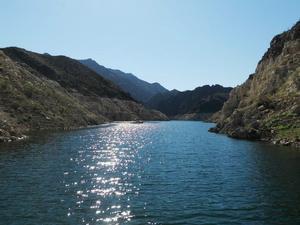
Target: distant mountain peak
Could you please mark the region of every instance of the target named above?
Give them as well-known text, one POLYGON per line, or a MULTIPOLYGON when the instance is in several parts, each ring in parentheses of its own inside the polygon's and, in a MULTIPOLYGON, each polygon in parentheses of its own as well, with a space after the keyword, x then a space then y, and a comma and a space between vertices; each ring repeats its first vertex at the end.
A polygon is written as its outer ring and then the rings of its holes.
POLYGON ((233 88, 226 88, 219 85, 203 85, 205 86, 198 87, 193 90, 189 90, 181 92, 175 89, 165 93, 158 94, 153 97, 147 102, 147 106, 150 108, 156 109, 160 111, 173 118, 204 119, 203 115, 205 114, 205 119, 222 108, 224 102, 228 99, 229 93, 233 88))
POLYGON ((94 59, 88 58, 89 59, 78 60, 83 64, 93 70, 101 76, 111 81, 121 88, 124 91, 128 93, 135 99, 141 102, 146 102, 152 97, 157 94, 167 92, 169 91, 157 82, 151 83, 145 81, 140 79, 131 73, 126 73, 120 70, 107 68, 103 66, 98 64, 94 59))
POLYGON ((81 59, 77 61, 83 62, 87 62, 97 64, 97 62, 91 58, 87 58, 85 59, 81 59))

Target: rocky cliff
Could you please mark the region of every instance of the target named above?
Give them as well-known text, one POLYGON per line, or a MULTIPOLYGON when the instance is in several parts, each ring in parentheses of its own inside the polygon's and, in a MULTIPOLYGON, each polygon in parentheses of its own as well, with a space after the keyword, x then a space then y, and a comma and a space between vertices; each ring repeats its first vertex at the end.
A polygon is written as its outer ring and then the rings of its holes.
POLYGON ((131 97, 109 81, 104 79, 96 73, 75 60, 64 56, 51 56, 48 54, 39 54, 15 47, 0 49, 0 141, 8 141, 19 138, 28 131, 48 129, 69 129, 102 123, 115 120, 159 120, 166 119, 166 116, 157 111, 145 109, 141 104, 134 101, 131 97))
POLYGON ((224 103, 228 98, 230 92, 232 88, 226 88, 219 85, 206 85, 201 87, 195 88, 194 90, 181 92, 176 90, 174 90, 164 93, 159 94, 151 98, 149 102, 148 101, 146 105, 151 108, 156 109, 164 113, 170 117, 174 119, 187 120, 208 120, 212 114, 216 112, 221 109, 224 103))
POLYGON ((258 64, 254 74, 250 75, 246 82, 232 90, 228 100, 216 117, 217 125, 212 131, 224 133, 232 137, 250 139, 265 140, 286 145, 292 145, 299 146, 300 140, 300 21, 289 30, 274 37, 270 44, 271 45, 258 64))

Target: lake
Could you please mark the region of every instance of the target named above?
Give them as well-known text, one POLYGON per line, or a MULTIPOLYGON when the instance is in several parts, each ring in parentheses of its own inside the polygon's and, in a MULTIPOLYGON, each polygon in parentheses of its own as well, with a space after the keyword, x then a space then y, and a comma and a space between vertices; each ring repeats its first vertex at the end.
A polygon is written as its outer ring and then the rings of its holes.
POLYGON ((142 124, 114 123, 92 128, 65 132, 45 133, 35 134, 27 141, 0 145, 0 225, 26 225, 105 224, 176 224, 180 225, 195 224, 199 225, 204 224, 252 224, 262 225, 279 224, 300 224, 300 151, 292 148, 275 146, 264 143, 232 139, 225 136, 206 132, 214 124, 199 122, 169 121, 167 122, 147 122, 142 124))

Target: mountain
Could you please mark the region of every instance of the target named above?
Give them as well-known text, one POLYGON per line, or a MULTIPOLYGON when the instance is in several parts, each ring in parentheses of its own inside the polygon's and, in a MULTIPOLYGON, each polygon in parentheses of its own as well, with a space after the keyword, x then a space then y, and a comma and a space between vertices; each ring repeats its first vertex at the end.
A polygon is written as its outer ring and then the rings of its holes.
POLYGON ((69 129, 91 125, 99 124, 104 122, 116 120, 156 120, 167 119, 162 113, 147 109, 137 102, 111 82, 103 78, 93 71, 80 63, 76 60, 63 56, 52 56, 48 54, 40 54, 28 51, 20 48, 11 47, 0 49, 0 141, 8 141, 19 138, 25 133, 29 131, 49 129, 69 129))
POLYGON ((100 65, 95 61, 91 59, 86 59, 78 61, 93 70, 103 77, 111 81, 121 88, 124 91, 128 93, 135 99, 143 103, 147 102, 150 98, 159 93, 163 93, 169 91, 158 83, 149 83, 138 78, 130 73, 125 73, 119 70, 110 69, 100 65))
POLYGON ((228 99, 229 93, 232 88, 226 88, 219 85, 206 86, 199 87, 191 91, 186 91, 182 92, 175 90, 155 95, 146 103, 147 107, 151 108, 156 109, 164 113, 168 116, 175 119, 184 119, 203 120, 207 120, 214 113, 218 111, 222 108, 224 102, 228 99))
POLYGON ((269 48, 258 64, 254 74, 250 75, 246 82, 232 90, 230 97, 216 117, 217 125, 212 131, 228 134, 230 137, 260 140, 264 140, 279 144, 300 146, 300 20, 291 29, 276 36, 272 40, 269 48))

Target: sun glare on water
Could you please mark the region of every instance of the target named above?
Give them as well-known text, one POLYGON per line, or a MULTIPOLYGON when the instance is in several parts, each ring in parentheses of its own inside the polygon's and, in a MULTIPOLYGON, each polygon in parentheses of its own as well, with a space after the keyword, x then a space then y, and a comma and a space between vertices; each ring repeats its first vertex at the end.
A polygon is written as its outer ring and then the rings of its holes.
POLYGON ((77 212, 83 209, 89 204, 90 213, 88 218, 82 218, 81 222, 92 223, 99 221, 111 224, 117 224, 130 221, 133 216, 131 209, 131 198, 139 194, 139 187, 133 184, 132 180, 140 178, 139 174, 132 172, 137 170, 131 170, 132 167, 141 166, 136 164, 136 158, 139 157, 139 151, 143 150, 144 145, 149 144, 146 139, 142 138, 145 132, 149 132, 155 129, 155 124, 148 123, 146 124, 117 123, 110 127, 105 129, 99 129, 99 135, 83 137, 83 139, 87 138, 87 146, 79 151, 77 157, 69 159, 75 164, 76 171, 64 171, 65 181, 65 191, 76 196, 76 200, 66 213, 70 217, 75 216, 77 212), (81 173, 80 180, 73 179, 75 173, 81 173))

